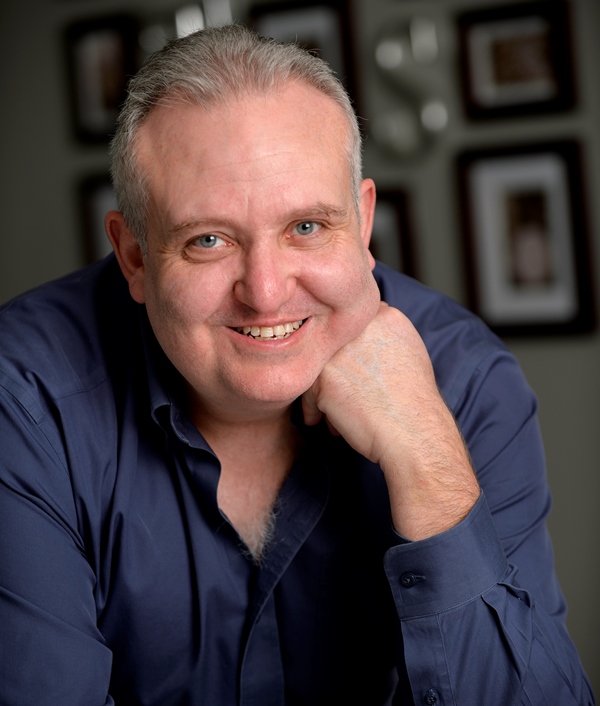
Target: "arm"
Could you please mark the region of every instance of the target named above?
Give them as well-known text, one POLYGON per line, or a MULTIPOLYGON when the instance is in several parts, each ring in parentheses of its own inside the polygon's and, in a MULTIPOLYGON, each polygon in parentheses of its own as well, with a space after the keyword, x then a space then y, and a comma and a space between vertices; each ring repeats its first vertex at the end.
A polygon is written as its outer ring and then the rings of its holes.
POLYGON ((96 627, 96 614, 93 594, 95 578, 86 557, 78 526, 72 491, 64 460, 57 451, 59 441, 48 413, 41 409, 9 380, 0 381, 12 391, 0 387, 0 565, 0 701, 7 706, 56 706, 111 706, 114 702, 108 694, 112 657, 96 627), (27 410, 17 397, 27 403, 27 410))
POLYGON ((402 625, 406 666, 415 703, 446 703, 460 706, 521 704, 592 704, 593 700, 576 653, 564 627, 564 604, 552 568, 552 552, 544 524, 549 504, 534 403, 513 359, 507 354, 491 356, 474 371, 454 409, 471 453, 484 494, 475 496, 466 456, 461 457, 461 436, 434 385, 422 344, 401 312, 382 306, 379 314, 357 339, 336 354, 304 401, 307 421, 316 422, 321 412, 355 449, 381 465, 389 488, 395 529, 411 540, 387 551, 385 567, 402 625), (394 423, 409 428, 392 435, 394 423), (404 490, 404 503, 396 503, 404 490))
POLYGON ((478 499, 480 491, 467 451, 452 415, 438 391, 433 368, 424 344, 408 319, 396 309, 381 303, 379 311, 362 334, 339 351, 329 362, 313 386, 302 398, 306 424, 316 424, 324 413, 330 425, 358 452, 382 468, 388 488, 394 525, 399 533, 411 540, 425 539, 452 527, 465 517, 478 499))

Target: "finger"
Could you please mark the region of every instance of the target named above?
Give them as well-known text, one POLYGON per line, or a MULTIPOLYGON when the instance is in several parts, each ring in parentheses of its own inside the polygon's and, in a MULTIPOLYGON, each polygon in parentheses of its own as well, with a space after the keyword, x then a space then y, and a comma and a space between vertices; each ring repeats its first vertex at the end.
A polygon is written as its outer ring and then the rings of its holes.
POLYGON ((312 387, 303 394, 301 399, 304 421, 307 426, 312 426, 318 424, 323 416, 323 414, 317 405, 316 398, 312 387))
POLYGON ((326 416, 325 415, 325 420, 327 425, 330 432, 333 436, 341 436, 341 434, 332 424, 326 416))

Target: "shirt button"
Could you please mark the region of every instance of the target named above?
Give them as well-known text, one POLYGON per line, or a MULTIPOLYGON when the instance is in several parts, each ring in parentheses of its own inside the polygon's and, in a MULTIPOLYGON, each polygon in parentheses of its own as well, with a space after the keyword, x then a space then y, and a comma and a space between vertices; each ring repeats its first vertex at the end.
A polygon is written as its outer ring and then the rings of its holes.
POLYGON ((438 699, 438 696, 436 692, 432 689, 430 689, 427 693, 424 698, 424 701, 427 706, 432 706, 437 703, 438 699))

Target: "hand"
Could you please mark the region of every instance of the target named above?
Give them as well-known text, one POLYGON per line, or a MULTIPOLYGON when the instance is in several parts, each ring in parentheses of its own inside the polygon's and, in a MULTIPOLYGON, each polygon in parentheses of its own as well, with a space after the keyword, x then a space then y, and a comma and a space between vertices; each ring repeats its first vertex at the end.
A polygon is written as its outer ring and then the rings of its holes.
POLYGON ((314 425, 324 416, 331 428, 341 435, 360 454, 380 465, 386 477, 395 529, 410 540, 422 539, 450 528, 462 520, 477 500, 479 489, 464 443, 453 418, 438 390, 429 356, 421 338, 409 320, 398 310, 381 303, 379 311, 359 336, 342 348, 333 356, 302 400, 305 422, 314 425))

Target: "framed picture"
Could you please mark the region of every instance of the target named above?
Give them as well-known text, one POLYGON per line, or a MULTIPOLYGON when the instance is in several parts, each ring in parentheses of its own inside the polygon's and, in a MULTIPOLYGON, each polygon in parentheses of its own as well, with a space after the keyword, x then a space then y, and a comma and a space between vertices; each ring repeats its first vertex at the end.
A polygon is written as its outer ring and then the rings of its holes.
POLYGON ((418 274, 409 203, 409 198, 406 192, 400 188, 390 190, 378 190, 373 229, 369 248, 374 258, 393 268, 410 276, 417 278, 418 274))
POLYGON ((250 10, 249 23, 259 34, 273 38, 279 41, 295 41, 301 46, 311 51, 327 62, 342 82, 356 105, 358 101, 353 66, 351 15, 346 0, 327 0, 308 2, 299 1, 295 2, 279 2, 256 5, 250 10))
POLYGON ((68 76, 70 88, 72 122, 75 134, 84 143, 107 141, 113 130, 120 105, 124 99, 128 80, 138 69, 138 26, 136 20, 128 15, 114 15, 74 22, 65 31, 68 76))
POLYGON ((590 331, 595 327, 595 311, 590 260, 590 253, 579 143, 566 140, 552 143, 466 152, 458 158, 458 168, 471 308, 500 334, 572 333, 590 331))
POLYGON ((569 10, 565 0, 539 1, 514 4, 463 13, 458 18, 460 57, 463 96, 467 115, 473 119, 488 119, 566 110, 575 106, 575 96, 569 10))
POLYGON ((90 264, 102 258, 111 252, 112 248, 104 227, 104 218, 106 213, 111 210, 117 210, 117 204, 110 178, 108 174, 98 174, 86 177, 79 183, 79 195, 80 211, 83 234, 83 247, 86 264, 90 264))

